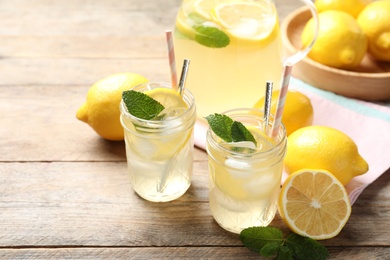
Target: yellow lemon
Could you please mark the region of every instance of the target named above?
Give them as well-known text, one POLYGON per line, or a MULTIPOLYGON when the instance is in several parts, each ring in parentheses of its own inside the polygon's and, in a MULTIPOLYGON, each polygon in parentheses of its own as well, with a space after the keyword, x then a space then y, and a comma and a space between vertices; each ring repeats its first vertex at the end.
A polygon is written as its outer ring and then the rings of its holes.
MULTIPOLYGON (((300 128, 311 125, 313 121, 313 107, 311 102, 309 98, 305 95, 298 91, 292 90, 288 90, 286 97, 285 105, 283 111, 282 122, 286 129, 287 136, 288 136, 295 131, 300 128)), ((272 96, 271 107, 271 114, 275 115, 276 112, 277 102, 279 96, 280 90, 278 90, 273 92, 272 96)), ((263 109, 264 107, 265 98, 263 97, 253 106, 259 109, 263 109)))
POLYGON ((350 14, 354 17, 357 17, 360 12, 362 11, 365 6, 371 2, 373 1, 371 0, 315 0, 314 4, 319 12, 321 12, 329 10, 337 10, 346 12, 350 14))
MULTIPOLYGON (((367 38, 355 19, 350 14, 340 11, 331 11, 325 11, 319 14, 319 30, 317 39, 311 50, 308 54, 308 57, 320 63, 331 67, 343 69, 351 69, 358 66, 367 52, 367 38)), ((311 42, 314 36, 314 22, 311 18, 305 26, 301 37, 303 46, 308 46, 311 42)))
POLYGON ((379 60, 390 61, 390 1, 386 0, 376 1, 368 5, 358 16, 357 21, 366 35, 368 39, 368 52, 374 57, 379 60))
POLYGON ((120 112, 119 107, 122 97, 122 92, 130 89, 137 85, 149 81, 144 77, 134 73, 120 73, 118 74, 114 74, 95 83, 90 87, 87 94, 86 101, 78 110, 76 116, 78 119, 88 124, 102 137, 108 140, 118 141, 124 139, 124 132, 120 122, 120 112))
POLYGON ((323 169, 330 172, 344 185, 348 184, 353 177, 366 173, 369 167, 367 163, 358 152, 358 148, 354 141, 346 134, 333 128, 322 126, 309 126, 300 129, 291 134, 288 138, 288 147, 284 163, 286 172, 290 174, 301 169, 323 169))
POLYGON ((300 235, 314 239, 319 240, 331 238, 337 236, 349 219, 351 212, 351 207, 347 192, 341 182, 336 179, 332 174, 324 170, 315 170, 303 169, 290 175, 283 184, 279 198, 279 213, 286 225, 294 232, 300 235))

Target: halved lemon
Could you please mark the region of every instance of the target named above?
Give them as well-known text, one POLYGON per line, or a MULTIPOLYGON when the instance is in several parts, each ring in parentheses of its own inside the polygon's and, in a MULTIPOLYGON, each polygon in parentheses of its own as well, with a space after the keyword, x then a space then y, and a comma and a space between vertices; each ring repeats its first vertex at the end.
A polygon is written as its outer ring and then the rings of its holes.
POLYGON ((279 198, 279 212, 286 225, 294 232, 300 235, 319 240, 331 238, 337 236, 349 219, 351 212, 351 207, 348 195, 343 185, 328 171, 322 170, 303 169, 295 172, 288 177, 284 183, 279 198))
POLYGON ((185 103, 183 99, 177 91, 173 89, 165 88, 157 88, 143 92, 147 95, 159 102, 166 108, 188 108, 187 104, 185 103))
POLYGON ((277 27, 277 14, 275 9, 272 5, 266 4, 247 2, 232 2, 228 3, 219 4, 212 9, 210 13, 213 20, 224 28, 232 36, 241 40, 260 41, 270 38, 277 27))

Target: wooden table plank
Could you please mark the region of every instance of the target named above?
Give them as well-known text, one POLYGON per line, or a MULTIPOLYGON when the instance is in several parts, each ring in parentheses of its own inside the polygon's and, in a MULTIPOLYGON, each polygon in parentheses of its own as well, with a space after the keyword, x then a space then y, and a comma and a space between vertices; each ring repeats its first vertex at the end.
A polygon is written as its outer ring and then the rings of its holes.
MULTIPOLYGON (((167 81, 171 78, 167 59, 158 59, 154 58, 146 59, 107 59, 103 58, 89 59, 59 59, 51 58, 45 59, 41 58, 31 59, 26 58, 16 59, 7 59, 0 59, 0 66, 1 76, 0 87, 5 86, 16 86, 35 85, 46 86, 59 85, 63 87, 66 85, 72 86, 77 85, 85 85, 88 87, 94 83, 99 80, 112 74, 122 72, 131 72, 140 74, 152 81, 167 81)), ((81 97, 86 98, 87 87, 81 97)))
POLYGON ((18 58, 16 59, 28 58, 31 62, 31 58, 53 58, 57 59, 61 58, 72 59, 112 59, 114 58, 118 60, 131 58, 142 59, 154 58, 167 59, 164 30, 160 33, 155 35, 145 35, 147 36, 133 35, 74 35, 67 36, 61 35, 0 35, 0 58, 18 58))
MULTIPOLYGON (((87 248, 75 248, 27 249, 4 249, 0 250, 0 258, 9 259, 76 259, 92 259, 96 260, 115 259, 223 259, 227 260, 246 259, 268 259, 270 258, 261 257, 256 253, 242 247, 211 247, 207 248, 201 247, 180 247, 158 248, 87 248)), ((357 260, 378 259, 386 259, 390 252, 390 248, 376 247, 363 247, 359 248, 351 247, 341 248, 333 247, 329 250, 331 259, 353 259, 357 260)))
MULTIPOLYGON (((238 236, 225 231, 214 222, 208 207, 208 177, 206 159, 195 161, 194 175, 192 185, 188 192, 178 200, 168 203, 154 203, 143 200, 131 190, 125 162, 64 162, 4 163, 0 164, 1 193, 0 210, 0 247, 26 247, 75 246, 80 245, 93 246, 241 246, 238 236)), ((390 175, 382 175, 380 180, 367 188, 354 206, 350 220, 338 237, 322 242, 327 246, 389 246, 390 238, 385 230, 389 230, 388 217, 390 213, 389 187, 390 175), (370 203, 374 197, 377 203, 370 203)), ((271 225, 281 227, 287 234, 287 229, 278 215, 271 225)))

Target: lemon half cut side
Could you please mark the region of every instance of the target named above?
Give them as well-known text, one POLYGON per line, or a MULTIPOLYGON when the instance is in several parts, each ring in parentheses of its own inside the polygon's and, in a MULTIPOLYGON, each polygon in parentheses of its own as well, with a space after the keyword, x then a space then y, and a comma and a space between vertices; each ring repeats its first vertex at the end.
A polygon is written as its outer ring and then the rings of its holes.
POLYGON ((319 240, 332 238, 338 235, 349 219, 351 212, 351 204, 346 190, 342 183, 329 172, 324 170, 303 169, 295 172, 287 178, 283 185, 279 198, 279 212, 283 220, 290 229, 297 234, 319 240))

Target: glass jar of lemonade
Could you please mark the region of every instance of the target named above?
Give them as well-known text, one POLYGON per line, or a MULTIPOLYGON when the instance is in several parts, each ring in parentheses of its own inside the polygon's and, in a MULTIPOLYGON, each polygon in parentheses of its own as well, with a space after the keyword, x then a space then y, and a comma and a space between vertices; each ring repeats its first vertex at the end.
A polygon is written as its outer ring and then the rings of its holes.
MULTIPOLYGON (((186 88, 182 96, 171 88, 171 83, 159 83, 149 82, 135 87, 130 91, 140 92, 154 99, 161 104, 165 108, 157 115, 150 119, 143 119, 131 113, 128 109, 127 104, 123 98, 120 105, 121 115, 120 119, 124 130, 128 170, 132 187, 138 195, 147 200, 155 202, 164 202, 171 201, 178 198, 186 192, 191 183, 193 164, 193 153, 194 149, 193 134, 193 130, 196 117, 196 110, 195 101, 190 91, 186 88)), ((146 111, 147 107, 142 107, 145 104, 140 102, 139 106, 135 103, 135 107, 141 107, 142 111, 146 111)), ((147 106, 151 106, 149 102, 147 106)))
MULTIPOLYGON (((214 218, 219 225, 230 232, 239 233, 246 228, 254 226, 267 226, 273 219, 277 210, 277 200, 280 190, 282 172, 287 140, 284 125, 280 126, 277 136, 272 138, 265 134, 264 117, 262 111, 254 109, 235 109, 222 113, 230 118, 243 124, 253 136, 256 143, 252 148, 243 142, 225 142, 210 127, 207 133, 207 147, 209 171, 209 197, 210 209, 214 218)), ((272 127, 272 120, 268 128, 272 127)))

